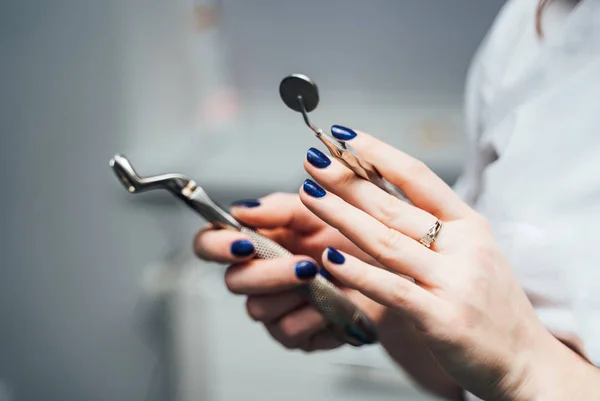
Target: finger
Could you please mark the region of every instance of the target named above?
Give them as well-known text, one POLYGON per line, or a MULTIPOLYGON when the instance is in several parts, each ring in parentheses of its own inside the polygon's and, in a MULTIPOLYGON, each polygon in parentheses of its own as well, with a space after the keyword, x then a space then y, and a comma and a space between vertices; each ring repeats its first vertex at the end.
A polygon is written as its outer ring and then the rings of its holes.
MULTIPOLYGON (((336 230, 330 227, 325 228, 307 235, 298 235, 298 233, 290 229, 283 228, 277 229, 261 229, 260 233, 278 243, 294 254, 305 254, 318 259, 324 247, 323 243, 328 243, 354 255, 370 263, 380 265, 372 257, 358 248, 336 230)), ((313 218, 317 218, 311 211, 313 218)), ((323 225, 326 224, 320 220, 323 225)))
POLYGON ((337 348, 344 344, 344 343, 331 332, 328 330, 324 330, 317 333, 306 342, 299 347, 302 350, 306 352, 311 352, 323 350, 329 350, 337 348))
POLYGON ((257 200, 246 200, 235 202, 231 210, 231 214, 237 219, 252 227, 268 229, 284 227, 290 228, 297 232, 302 233, 311 232, 321 227, 323 223, 313 216, 300 201, 297 194, 275 193, 257 200))
MULTIPOLYGON (((260 233, 278 243, 294 254, 308 254, 313 257, 318 257, 323 248, 322 243, 323 237, 327 237, 331 240, 333 234, 336 238, 333 242, 342 249, 347 250, 351 249, 355 246, 329 227, 325 227, 324 222, 317 217, 304 206, 296 194, 275 193, 259 200, 245 200, 234 203, 243 206, 233 206, 232 215, 250 226, 258 228, 260 233)), ((357 250, 366 259, 371 259, 371 257, 357 250)))
POLYGON ((322 255, 322 262, 329 272, 347 287, 355 289, 359 291, 376 302, 406 314, 417 321, 429 318, 440 302, 436 296, 414 283, 402 277, 392 273, 369 265, 349 255, 329 247, 322 255))
POLYGON ((434 276, 434 268, 437 264, 439 255, 398 231, 386 226, 361 210, 345 202, 335 194, 328 193, 311 180, 307 180, 300 192, 301 201, 314 213, 325 222, 336 228, 351 241, 386 267, 399 273, 407 275, 427 284, 435 285, 434 276))
POLYGON ((263 260, 265 259, 255 259, 245 263, 233 265, 228 268, 225 274, 225 281, 227 286, 230 291, 236 294, 256 295, 257 294, 271 294, 288 290, 296 287, 304 283, 314 277, 318 272, 318 265, 311 258, 300 256, 294 256, 295 257, 263 260))
MULTIPOLYGON (((472 213, 471 208, 440 178, 422 162, 395 148, 363 132, 358 132, 357 136, 351 139, 351 145, 360 156, 375 166, 384 178, 401 189, 415 206, 427 211, 438 218, 445 220, 453 220, 465 217, 472 213)), ((337 137, 344 131, 343 127, 333 126, 332 133, 337 137)))
POLYGON ((268 324, 280 319, 284 315, 306 304, 308 300, 298 291, 286 291, 277 294, 269 295, 253 295, 248 297, 246 303, 247 314, 253 319, 268 324))
POLYGON ((327 326, 327 322, 317 310, 311 306, 306 306, 286 315, 275 323, 266 325, 267 329, 274 338, 287 348, 297 348, 309 339, 316 333, 322 330, 327 326))
POLYGON ((355 207, 364 211, 388 227, 395 229, 416 240, 420 239, 436 221, 437 219, 429 213, 391 195, 381 189, 372 183, 359 177, 351 170, 336 160, 332 160, 317 149, 311 148, 308 152, 304 163, 306 171, 320 184, 329 191, 337 195, 355 207))
POLYGON ((251 259, 254 255, 255 250, 253 245, 248 236, 240 232, 229 230, 216 230, 211 226, 207 226, 199 231, 194 240, 194 252, 201 259, 223 263, 231 263, 243 261, 251 259))

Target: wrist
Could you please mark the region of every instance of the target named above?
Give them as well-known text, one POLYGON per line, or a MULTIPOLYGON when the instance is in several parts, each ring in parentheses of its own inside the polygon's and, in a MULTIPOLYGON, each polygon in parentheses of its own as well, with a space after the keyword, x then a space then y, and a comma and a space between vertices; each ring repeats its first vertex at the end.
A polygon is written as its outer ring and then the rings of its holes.
MULTIPOLYGON (((523 376, 515 395, 511 400, 518 401, 534 401, 538 400, 551 401, 561 401, 567 399, 586 399, 581 391, 587 392, 592 381, 588 380, 591 371, 595 370, 593 366, 565 345, 546 330, 544 335, 537 344, 523 370, 523 376)), ((590 376, 595 376, 594 371, 590 376)))

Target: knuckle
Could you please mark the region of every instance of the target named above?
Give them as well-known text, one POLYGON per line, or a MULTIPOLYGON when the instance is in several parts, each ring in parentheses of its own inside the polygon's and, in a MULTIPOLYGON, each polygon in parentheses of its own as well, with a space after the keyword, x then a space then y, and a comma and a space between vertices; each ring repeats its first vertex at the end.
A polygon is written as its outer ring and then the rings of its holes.
POLYGON ((454 308, 449 308, 444 315, 439 316, 439 322, 436 326, 435 324, 430 325, 431 329, 435 335, 444 335, 443 333, 453 332, 455 337, 460 329, 461 330, 466 327, 464 326, 465 318, 462 313, 454 308))
POLYGON ((283 347, 289 350, 292 350, 297 349, 297 344, 293 339, 287 338, 282 338, 278 340, 283 347))
POLYGON ((307 354, 313 353, 315 351, 313 347, 311 346, 312 345, 306 344, 298 348, 304 353, 307 354))
POLYGON ((297 195, 289 193, 281 192, 274 192, 269 194, 262 198, 265 203, 269 203, 273 205, 278 204, 290 204, 297 200, 297 195))
POLYGON ((257 321, 261 321, 264 317, 264 311, 260 303, 257 298, 253 297, 248 297, 246 301, 246 309, 247 313, 253 320, 257 321))
POLYGON ((455 338, 459 336, 459 332, 463 329, 462 323, 464 319, 460 311, 456 308, 448 305, 444 305, 443 310, 436 313, 431 317, 424 319, 418 323, 418 328, 421 333, 427 337, 437 339, 437 343, 441 338, 443 343, 447 343, 449 341, 455 341, 455 338))
POLYGON ((280 321, 279 328, 283 336, 293 342, 296 342, 304 330, 304 325, 297 319, 293 317, 285 317, 280 321))
POLYGON ((213 228, 210 226, 206 226, 200 230, 196 233, 193 240, 193 245, 192 243, 194 253, 199 259, 207 260, 207 256, 203 244, 203 239, 208 231, 209 231, 213 228))
POLYGON ((356 176, 352 171, 347 168, 343 168, 345 169, 341 169, 341 171, 334 180, 331 181, 335 183, 335 185, 341 188, 348 188, 349 185, 353 183, 356 178, 356 176))
POLYGON ((492 228, 490 223, 488 219, 487 219, 482 215, 478 213, 473 217, 473 219, 476 226, 476 227, 487 233, 491 233, 492 232, 492 228))
POLYGON ((276 329, 271 332, 272 336, 285 348, 290 350, 299 348, 300 342, 297 337, 287 335, 282 328, 280 323, 276 329))
POLYGON ((398 277, 398 278, 392 286, 392 296, 391 300, 393 304, 393 306, 402 309, 406 306, 409 301, 410 297, 411 286, 407 285, 408 281, 402 278, 398 277))
POLYGON ((393 223, 397 221, 399 217, 399 213, 398 202, 396 198, 390 195, 388 195, 381 203, 378 211, 380 215, 382 220, 387 223, 393 223))
POLYGON ((297 344, 295 344, 294 339, 286 336, 283 334, 278 324, 274 325, 265 325, 265 327, 273 339, 282 345, 285 349, 293 349, 297 348, 297 344))
POLYGON ((240 294, 238 286, 236 281, 236 276, 239 269, 237 266, 230 266, 225 272, 224 278, 225 284, 227 288, 231 293, 236 294, 240 294))
POLYGON ((283 200, 288 198, 289 196, 289 194, 282 192, 274 192, 264 197, 267 198, 270 200, 283 200))
POLYGON ((399 248, 403 238, 403 233, 402 235, 399 231, 392 229, 388 229, 387 233, 384 239, 384 246, 390 250, 395 250, 399 248))
POLYGON ((490 268, 494 266, 497 259, 496 251, 492 245, 488 243, 482 243, 474 247, 473 252, 477 265, 478 265, 484 268, 490 268))
POLYGON ((362 274, 354 272, 352 277, 355 284, 354 286, 358 289, 364 288, 368 288, 370 283, 373 281, 373 274, 371 270, 366 271, 362 274))
POLYGON ((406 176, 408 180, 414 180, 429 174, 430 171, 426 164, 420 160, 416 159, 412 159, 407 163, 406 172, 406 176))
POLYGON ((469 332, 480 324, 485 318, 473 308, 467 307, 462 307, 461 309, 453 312, 448 318, 446 322, 449 326, 447 327, 454 327, 456 331, 456 335, 459 336, 463 333, 469 332))
POLYGON ((401 245, 404 235, 394 229, 387 228, 380 241, 380 245, 381 247, 380 251, 376 252, 376 260, 384 264, 386 259, 400 251, 401 245))

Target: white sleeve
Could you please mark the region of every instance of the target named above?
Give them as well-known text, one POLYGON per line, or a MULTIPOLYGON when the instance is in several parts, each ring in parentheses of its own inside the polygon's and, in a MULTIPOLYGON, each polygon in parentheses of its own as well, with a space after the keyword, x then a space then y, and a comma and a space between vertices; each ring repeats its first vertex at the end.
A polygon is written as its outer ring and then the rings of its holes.
POLYGON ((488 33, 480 45, 472 59, 466 79, 464 101, 464 127, 467 145, 466 150, 467 156, 463 166, 461 174, 452 189, 467 203, 472 204, 477 197, 480 190, 480 179, 481 173, 485 165, 485 160, 483 160, 478 148, 479 136, 481 131, 482 121, 482 111, 484 104, 482 97, 481 89, 484 85, 485 77, 482 60, 486 59, 486 53, 490 34, 488 33))
POLYGON ((600 254, 597 250, 600 246, 600 56, 589 54, 555 56, 552 67, 545 70, 543 90, 535 91, 533 96, 519 98, 519 104, 506 109, 511 111, 498 119, 489 130, 490 136, 486 139, 498 151, 499 159, 484 170, 482 177, 482 190, 476 208, 490 220, 497 239, 507 254, 518 276, 546 327, 562 339, 574 342, 593 363, 600 366, 600 254))

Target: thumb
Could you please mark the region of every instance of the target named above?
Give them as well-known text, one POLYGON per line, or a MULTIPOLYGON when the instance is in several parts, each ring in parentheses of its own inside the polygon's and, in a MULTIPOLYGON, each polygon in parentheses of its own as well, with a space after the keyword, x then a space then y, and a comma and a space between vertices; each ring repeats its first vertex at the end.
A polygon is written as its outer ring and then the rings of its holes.
POLYGON ((303 232, 312 232, 322 227, 323 222, 302 204, 297 194, 285 193, 273 193, 262 198, 250 200, 245 200, 234 202, 231 211, 231 215, 245 224, 255 228, 271 229, 283 227, 296 231, 303 232))

